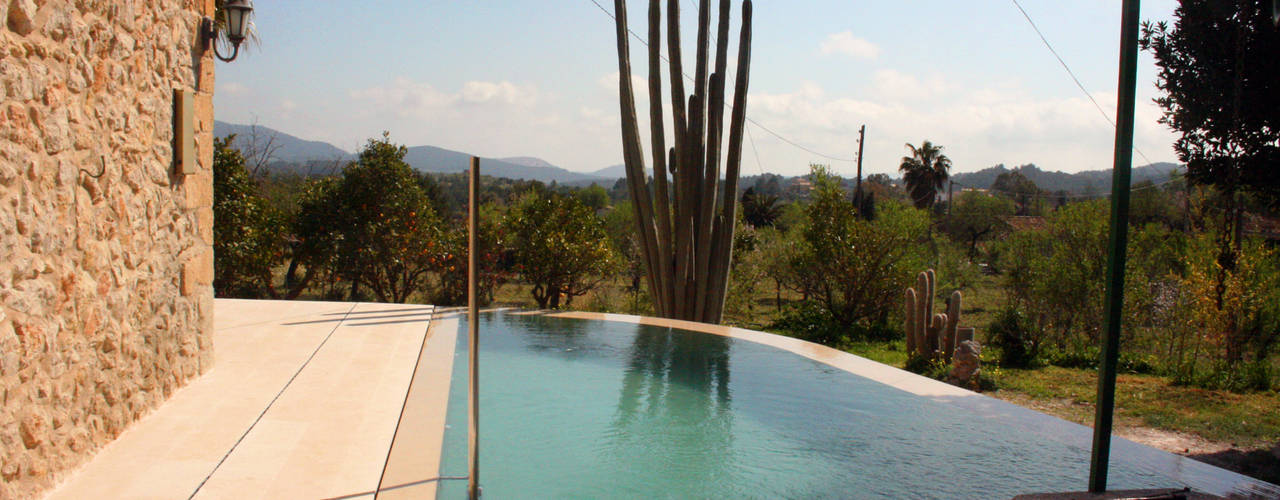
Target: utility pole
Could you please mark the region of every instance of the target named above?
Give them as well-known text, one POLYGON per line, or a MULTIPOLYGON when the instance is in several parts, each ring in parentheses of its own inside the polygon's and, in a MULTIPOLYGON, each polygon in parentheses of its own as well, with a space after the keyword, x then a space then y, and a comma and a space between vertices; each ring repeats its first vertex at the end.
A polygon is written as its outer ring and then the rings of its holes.
POLYGON ((948 195, 947 214, 949 217, 952 213, 952 207, 954 203, 953 191, 954 185, 954 180, 948 180, 948 195))
POLYGON ((865 135, 865 124, 860 127, 859 133, 857 163, 857 176, 855 189, 855 193, 861 193, 862 171, 862 163, 865 135))

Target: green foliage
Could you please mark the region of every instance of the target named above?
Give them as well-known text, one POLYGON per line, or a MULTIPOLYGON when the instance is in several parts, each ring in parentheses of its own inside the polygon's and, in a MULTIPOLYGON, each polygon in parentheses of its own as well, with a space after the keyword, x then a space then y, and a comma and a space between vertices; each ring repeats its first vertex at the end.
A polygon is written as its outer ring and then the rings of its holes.
POLYGON ((574 192, 574 196, 584 205, 594 210, 599 210, 603 209, 609 205, 610 200, 608 191, 599 185, 591 184, 590 186, 574 192))
POLYGON ((942 153, 942 147, 933 144, 927 140, 918 148, 908 143, 906 147, 911 155, 903 157, 899 168, 911 200, 917 208, 928 208, 933 206, 936 199, 937 192, 942 188, 949 177, 950 159, 942 153))
POLYGON ((292 223, 293 241, 290 246, 291 254, 289 267, 284 280, 289 291, 288 298, 295 298, 311 285, 315 279, 323 277, 323 296, 327 298, 341 298, 335 287, 341 278, 337 263, 338 243, 341 236, 338 228, 332 223, 338 220, 342 207, 337 193, 342 179, 338 177, 322 177, 308 180, 299 193, 297 214, 292 223))
POLYGON ((441 233, 439 221, 415 173, 403 159, 407 151, 405 147, 391 142, 388 134, 384 133, 381 139, 371 139, 360 152, 357 160, 344 168, 342 178, 328 201, 336 205, 331 227, 336 229, 336 264, 339 272, 353 283, 352 295, 359 297, 360 287, 367 287, 380 302, 407 302, 411 294, 424 290, 432 263, 433 252, 440 247, 441 233))
POLYGON ((754 227, 772 226, 782 213, 782 207, 778 205, 778 196, 756 191, 753 187, 749 187, 743 194, 741 198, 742 213, 744 221, 754 227))
POLYGON ((988 328, 988 343, 1000 350, 999 364, 1003 367, 1024 368, 1032 366, 1037 358, 1039 347, 1039 343, 1036 336, 1032 332, 1033 328, 1018 309, 1010 307, 1005 309, 999 313, 988 328))
POLYGON ((1273 207, 1280 206, 1280 179, 1274 166, 1280 162, 1280 143, 1276 140, 1280 126, 1280 94, 1275 87, 1275 75, 1280 74, 1280 40, 1265 2, 1226 2, 1218 0, 1182 0, 1174 13, 1175 22, 1171 28, 1166 22, 1143 24, 1140 46, 1152 54, 1159 69, 1155 86, 1165 94, 1155 100, 1164 110, 1161 122, 1180 135, 1173 147, 1180 160, 1187 165, 1187 175, 1195 182, 1217 186, 1224 192, 1251 191, 1266 200, 1273 207))
MULTIPOLYGON (((468 251, 469 223, 465 218, 455 220, 444 229, 439 248, 429 242, 432 269, 436 277, 436 286, 432 287, 431 299, 434 304, 452 306, 466 305, 468 296, 468 251)), ((507 250, 502 220, 503 212, 496 204, 483 204, 480 209, 478 238, 479 252, 479 266, 477 290, 477 300, 480 306, 488 306, 494 299, 497 289, 510 278, 503 268, 502 259, 507 250)))
POLYGON ((956 198, 950 214, 942 219, 941 230, 955 241, 966 244, 968 248, 968 255, 971 260, 977 256, 979 243, 1000 238, 1009 232, 1011 228, 1004 218, 1015 213, 1014 203, 1008 198, 989 195, 978 191, 966 191, 959 194, 956 198))
POLYGON ((1070 204, 1047 217, 1045 228, 1017 232, 1001 243, 1000 268, 1004 273, 1003 285, 1011 303, 1023 311, 1038 331, 1047 336, 1046 340, 1061 349, 1076 348, 1096 344, 1101 326, 1106 258, 1105 248, 1108 236, 1107 215, 1109 211, 1103 200, 1070 204))
POLYGON ((909 284, 914 269, 925 267, 929 252, 919 243, 921 236, 927 234, 930 221, 927 213, 895 202, 883 203, 874 222, 856 217, 851 201, 835 178, 824 167, 814 167, 812 175, 814 185, 810 203, 804 207, 805 220, 799 231, 799 240, 794 248, 788 249, 790 270, 772 273, 776 277, 790 281, 791 287, 799 290, 820 306, 831 321, 845 330, 855 327, 868 328, 889 323, 889 314, 896 310, 901 290, 909 284))
MULTIPOLYGON (((1186 276, 1180 283, 1182 316, 1186 335, 1194 340, 1193 353, 1199 353, 1202 349, 1216 354, 1212 359, 1231 365, 1265 360, 1280 338, 1280 255, 1257 239, 1248 239, 1242 243, 1234 270, 1223 270, 1218 262, 1216 244, 1207 233, 1188 241, 1186 276)), ((1195 372, 1198 358, 1192 355, 1181 370, 1195 372)))
POLYGON ((990 188, 1001 195, 1013 201, 1016 207, 1014 215, 1025 216, 1039 216, 1045 212, 1044 192, 1032 181, 1017 170, 1013 170, 999 174, 990 188))
POLYGON ((543 191, 531 190, 521 197, 510 207, 504 226, 509 239, 517 272, 528 282, 534 285, 532 294, 539 307, 555 309, 563 305, 570 305, 573 298, 584 294, 601 283, 617 269, 617 261, 602 223, 592 210, 577 199, 543 191))
POLYGON ((214 287, 220 297, 262 298, 273 295, 271 269, 281 256, 281 235, 277 228, 280 221, 276 211, 259 195, 257 183, 246 168, 244 159, 239 150, 232 147, 235 135, 214 140, 214 245, 215 264, 214 287))
POLYGON ((1191 386, 1214 390, 1223 390, 1240 393, 1268 391, 1276 387, 1276 377, 1275 370, 1266 360, 1239 364, 1234 364, 1223 362, 1216 363, 1206 371, 1184 371, 1175 373, 1171 381, 1176 385, 1191 386))

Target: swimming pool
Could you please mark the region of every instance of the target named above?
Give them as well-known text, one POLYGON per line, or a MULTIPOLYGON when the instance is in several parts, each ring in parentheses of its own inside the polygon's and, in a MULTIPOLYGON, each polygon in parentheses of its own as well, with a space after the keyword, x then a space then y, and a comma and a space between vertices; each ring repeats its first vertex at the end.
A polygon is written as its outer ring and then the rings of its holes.
MULTIPOLYGON (((489 312, 481 316, 481 422, 480 433, 481 483, 486 498, 721 497, 994 498, 1032 492, 1081 490, 1088 484, 1089 429, 985 397, 952 391, 928 398, 779 348, 737 338, 645 324, 489 312)), ((1212 493, 1249 492, 1271 495, 1279 492, 1242 476, 1118 439, 1113 452, 1110 486, 1115 489, 1191 486, 1212 493)), ((458 336, 440 475, 466 475, 466 335, 458 336)), ((440 498, 465 498, 465 482, 447 482, 440 487, 440 498)))

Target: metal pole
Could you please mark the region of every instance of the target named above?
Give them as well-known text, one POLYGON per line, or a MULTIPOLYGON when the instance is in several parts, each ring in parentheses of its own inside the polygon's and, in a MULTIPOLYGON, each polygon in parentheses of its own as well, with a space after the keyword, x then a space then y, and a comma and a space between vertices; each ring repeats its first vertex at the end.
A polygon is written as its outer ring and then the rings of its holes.
POLYGON ((1110 227, 1109 258, 1107 267, 1104 330, 1105 341, 1102 347, 1089 485, 1089 492, 1100 493, 1106 490, 1115 395, 1116 374, 1123 307, 1124 279, 1133 141, 1139 13, 1139 0, 1123 0, 1116 131, 1115 142, 1110 227))
POLYGON ((470 179, 469 185, 468 286, 468 348, 468 460, 469 464, 468 481, 468 498, 479 499, 479 461, 478 438, 479 405, 478 356, 478 302, 477 298, 479 258, 478 254, 479 180, 479 157, 472 157, 469 175, 470 179))

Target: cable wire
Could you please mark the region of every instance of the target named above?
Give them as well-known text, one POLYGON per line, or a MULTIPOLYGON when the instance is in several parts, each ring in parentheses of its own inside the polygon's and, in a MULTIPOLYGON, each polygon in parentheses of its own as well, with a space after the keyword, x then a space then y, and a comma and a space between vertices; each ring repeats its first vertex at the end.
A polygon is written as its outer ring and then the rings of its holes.
MULTIPOLYGON (((796 148, 828 160, 844 162, 856 162, 856 159, 839 157, 823 153, 802 145, 797 142, 785 137, 762 124, 749 116, 744 116, 745 120, 755 125, 771 135, 796 148)), ((642 37, 632 30, 628 24, 627 31, 636 41, 648 49, 649 44, 646 39, 642 37)), ((588 0, 600 10, 616 22, 617 20, 615 14, 604 7, 596 0, 588 0)), ((692 83, 695 80, 687 73, 683 73, 684 78, 692 83)), ((667 56, 660 53, 659 56, 664 62, 669 62, 667 56)), ((725 103, 726 107, 732 111, 733 107, 731 103, 725 103)), ((732 83, 733 78, 729 78, 727 83, 732 83)))
MULTIPOLYGON (((1092 95, 1083 85, 1073 71, 1047 39, 1029 15, 1027 11, 1022 7, 1018 0, 1011 0, 1012 2, 1036 33, 1044 45, 1051 53, 1068 74, 1072 80, 1079 89, 1092 103, 1106 121, 1110 124, 1113 129, 1116 127, 1116 123, 1092 95)), ((1146 161, 1149 166, 1154 163, 1134 145, 1133 150, 1146 161)))

